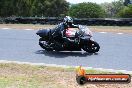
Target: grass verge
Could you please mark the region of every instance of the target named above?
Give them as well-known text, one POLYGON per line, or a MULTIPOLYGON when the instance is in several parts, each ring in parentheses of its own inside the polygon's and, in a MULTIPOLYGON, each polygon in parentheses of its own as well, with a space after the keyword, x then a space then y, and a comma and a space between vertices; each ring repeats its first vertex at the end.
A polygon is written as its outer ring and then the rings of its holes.
MULTIPOLYGON (((110 84, 90 84, 82 86, 81 86, 76 83, 75 76, 75 68, 70 67, 68 68, 56 67, 38 66, 24 64, 8 63, 0 63, 0 88, 81 88, 103 88, 102 86, 106 87, 105 88, 109 87, 118 88, 119 86, 118 84, 114 85, 110 84)), ((90 70, 85 71, 89 74, 105 74, 110 73, 112 72, 99 71, 90 69, 90 70)), ((132 86, 132 84, 124 84, 119 88, 131 88, 132 86)))

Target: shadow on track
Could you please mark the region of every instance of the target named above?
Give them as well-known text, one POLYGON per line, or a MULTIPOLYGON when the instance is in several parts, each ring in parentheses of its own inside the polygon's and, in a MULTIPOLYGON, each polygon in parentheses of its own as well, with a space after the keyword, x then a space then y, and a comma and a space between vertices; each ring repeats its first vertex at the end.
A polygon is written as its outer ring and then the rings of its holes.
POLYGON ((44 54, 46 56, 60 58, 62 58, 70 56, 79 57, 84 57, 94 55, 98 55, 98 53, 93 53, 95 54, 84 52, 78 51, 80 52, 76 51, 72 52, 74 51, 63 51, 59 52, 55 51, 47 51, 43 50, 39 50, 34 53, 39 54, 44 54))

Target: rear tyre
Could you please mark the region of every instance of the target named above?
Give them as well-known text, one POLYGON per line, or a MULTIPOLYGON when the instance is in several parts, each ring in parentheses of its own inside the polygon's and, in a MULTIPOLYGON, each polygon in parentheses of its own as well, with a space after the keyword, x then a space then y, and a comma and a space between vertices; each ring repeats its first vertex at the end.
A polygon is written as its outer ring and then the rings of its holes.
POLYGON ((99 44, 95 41, 91 41, 86 45, 84 45, 83 50, 89 53, 94 53, 98 52, 100 48, 99 44))
POLYGON ((45 49, 47 51, 53 51, 53 49, 49 47, 48 46, 48 42, 43 40, 43 38, 40 38, 39 40, 39 44, 41 48, 45 49))

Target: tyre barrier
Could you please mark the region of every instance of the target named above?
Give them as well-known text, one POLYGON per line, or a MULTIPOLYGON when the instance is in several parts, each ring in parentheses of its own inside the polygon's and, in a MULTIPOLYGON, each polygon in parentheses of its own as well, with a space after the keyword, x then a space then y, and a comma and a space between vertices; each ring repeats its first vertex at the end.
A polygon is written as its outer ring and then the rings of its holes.
MULTIPOLYGON (((96 26, 96 25, 99 26, 132 26, 132 18, 119 18, 115 19, 109 18, 81 18, 83 19, 74 18, 74 24, 79 24, 83 25, 96 26)), ((0 24, 4 23, 9 24, 9 23, 12 24, 44 24, 55 25, 63 21, 63 18, 55 17, 9 17, 5 18, 0 18, 0 24)))

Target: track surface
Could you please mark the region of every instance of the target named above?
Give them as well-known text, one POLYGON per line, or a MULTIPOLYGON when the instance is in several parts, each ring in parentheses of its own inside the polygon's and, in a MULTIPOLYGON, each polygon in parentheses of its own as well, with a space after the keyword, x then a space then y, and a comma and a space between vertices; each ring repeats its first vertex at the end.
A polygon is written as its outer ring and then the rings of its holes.
POLYGON ((2 29, 1 27, 0 32, 0 60, 19 61, 25 62, 42 63, 50 64, 65 65, 76 66, 81 65, 86 67, 103 68, 108 69, 125 70, 132 71, 132 36, 131 34, 127 34, 117 33, 119 34, 113 33, 96 33, 98 32, 94 33, 93 32, 94 36, 93 38, 100 44, 101 48, 99 52, 95 54, 90 55, 90 54, 84 52, 47 52, 40 48, 38 44, 38 42, 39 36, 38 36, 35 34, 37 30, 26 30, 6 29, 2 29))

